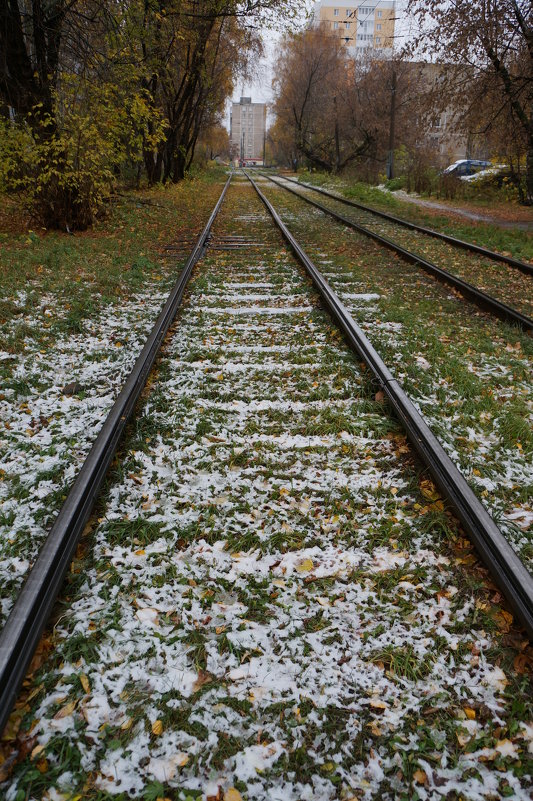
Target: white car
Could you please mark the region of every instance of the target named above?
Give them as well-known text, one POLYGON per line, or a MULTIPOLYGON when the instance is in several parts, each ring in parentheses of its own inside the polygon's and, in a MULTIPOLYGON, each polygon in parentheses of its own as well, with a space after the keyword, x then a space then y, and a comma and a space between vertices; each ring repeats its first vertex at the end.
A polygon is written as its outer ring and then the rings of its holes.
POLYGON ((497 175, 503 170, 507 169, 507 165, 499 164, 497 165, 493 165, 486 169, 481 170, 471 175, 461 177, 461 181, 462 180, 470 182, 474 182, 482 179, 488 176, 492 176, 497 175))
POLYGON ((480 171, 492 166, 490 161, 473 159, 463 159, 457 161, 450 165, 443 171, 442 175, 452 175, 461 179, 467 179, 473 176, 480 171))

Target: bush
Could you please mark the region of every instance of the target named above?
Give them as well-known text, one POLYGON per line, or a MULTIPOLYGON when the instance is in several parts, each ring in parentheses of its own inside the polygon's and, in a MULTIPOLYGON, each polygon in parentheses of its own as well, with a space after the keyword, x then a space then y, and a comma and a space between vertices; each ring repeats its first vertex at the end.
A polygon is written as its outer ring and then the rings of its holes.
MULTIPOLYGON (((147 141, 146 124, 153 111, 141 96, 133 93, 118 97, 116 87, 99 86, 98 91, 73 77, 70 82, 65 78, 62 87, 62 101, 54 116, 41 114, 38 106, 22 123, 0 120, 0 187, 5 191, 17 191, 26 207, 39 224, 45 227, 71 231, 87 229, 103 211, 117 176, 126 165, 133 171, 142 161, 142 145, 147 141)), ((153 143, 162 135, 162 126, 156 121, 153 143)))
POLYGON ((402 189, 404 189, 406 184, 406 180, 404 176, 388 179, 383 186, 390 191, 396 191, 402 189))

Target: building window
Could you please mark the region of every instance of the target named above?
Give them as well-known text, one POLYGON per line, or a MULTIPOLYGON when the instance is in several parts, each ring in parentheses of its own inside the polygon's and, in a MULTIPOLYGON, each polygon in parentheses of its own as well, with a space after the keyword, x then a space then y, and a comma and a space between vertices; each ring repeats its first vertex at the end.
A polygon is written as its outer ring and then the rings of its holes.
POLYGON ((382 25, 381 24, 377 24, 377 26, 376 26, 378 31, 381 31, 382 27, 382 25))
POLYGON ((333 25, 333 27, 335 30, 338 29, 338 22, 334 22, 333 25))
POLYGON ((345 24, 345 28, 348 30, 350 29, 351 25, 351 24, 352 23, 348 22, 343 23, 345 24))
POLYGON ((381 43, 381 39, 380 37, 376 37, 376 45, 380 45, 381 43))
POLYGON ((382 11, 380 10, 377 11, 377 15, 380 19, 382 16, 382 11))
POLYGON ((339 16, 339 9, 334 9, 334 16, 339 16))

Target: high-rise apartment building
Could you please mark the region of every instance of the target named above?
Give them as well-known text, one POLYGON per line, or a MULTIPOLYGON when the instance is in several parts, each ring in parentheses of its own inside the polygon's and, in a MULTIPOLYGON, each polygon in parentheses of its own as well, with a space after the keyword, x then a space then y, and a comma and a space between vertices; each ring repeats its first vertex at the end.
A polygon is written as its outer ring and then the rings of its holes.
POLYGON ((370 52, 374 55, 388 56, 393 45, 395 30, 395 0, 332 0, 320 0, 315 6, 313 20, 314 24, 326 23, 335 32, 340 36, 353 56, 361 56, 370 52))
POLYGON ((253 103, 250 97, 241 97, 239 103, 232 103, 230 114, 230 140, 234 157, 245 163, 263 163, 266 128, 266 103, 253 103))

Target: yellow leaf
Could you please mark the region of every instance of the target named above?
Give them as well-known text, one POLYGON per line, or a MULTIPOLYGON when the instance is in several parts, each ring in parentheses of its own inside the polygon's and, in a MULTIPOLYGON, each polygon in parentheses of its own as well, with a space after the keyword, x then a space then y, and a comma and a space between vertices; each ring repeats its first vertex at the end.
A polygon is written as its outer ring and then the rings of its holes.
POLYGON ((72 714, 75 709, 76 705, 76 701, 71 701, 63 707, 54 715, 54 719, 57 720, 67 717, 72 714))
POLYGON ((425 784, 427 780, 427 776, 425 772, 422 770, 418 770, 414 772, 413 777, 415 781, 419 784, 425 784))
POLYGON ((309 558, 302 560, 298 566, 297 564, 297 571, 301 573, 308 572, 312 570, 314 566, 313 561, 309 558))
POLYGON ((473 720, 476 718, 476 713, 474 709, 465 706, 464 711, 468 719, 473 720))
POLYGON ((229 788, 224 794, 224 801, 242 801, 242 797, 239 791, 234 788, 229 788))
POLYGON ((88 678, 85 674, 80 674, 80 682, 85 693, 88 694, 90 693, 90 684, 88 678))
POLYGON ((420 488, 423 496, 430 500, 436 500, 440 499, 440 495, 432 481, 428 480, 422 480, 420 483, 420 488))
POLYGON ((133 719, 131 718, 126 719, 121 725, 121 730, 126 731, 130 729, 133 723, 133 719))
POLYGON ((45 750, 45 746, 40 744, 36 746, 35 746, 31 753, 31 758, 32 760, 36 758, 38 756, 45 750))
POLYGON ((463 730, 460 730, 455 732, 458 743, 462 748, 471 740, 472 736, 471 734, 463 730))
POLYGON ((161 720, 157 719, 152 725, 152 733, 157 736, 161 735, 163 732, 163 724, 161 720))

